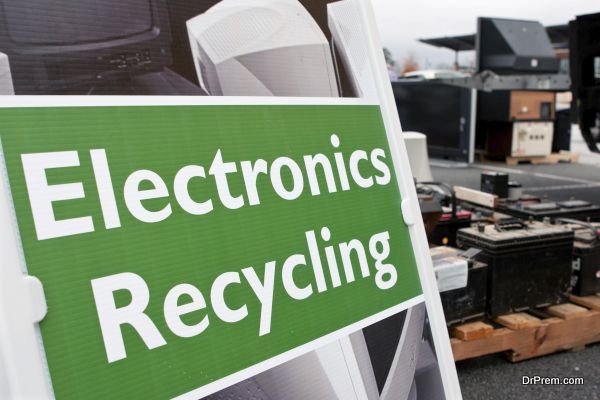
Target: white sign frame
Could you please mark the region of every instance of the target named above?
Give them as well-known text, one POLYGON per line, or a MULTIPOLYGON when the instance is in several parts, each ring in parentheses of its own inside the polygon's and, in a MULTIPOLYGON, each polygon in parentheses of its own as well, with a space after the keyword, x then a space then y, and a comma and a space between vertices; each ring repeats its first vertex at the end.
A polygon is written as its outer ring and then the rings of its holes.
MULTIPOLYGON (((330 342, 341 339, 350 333, 419 303, 425 301, 446 399, 462 399, 461 394, 429 249, 405 146, 398 114, 388 77, 374 16, 369 0, 354 0, 360 9, 369 45, 369 60, 375 69, 374 79, 379 102, 356 99, 239 97, 189 97, 167 96, 138 97, 118 96, 0 96, 0 107, 82 106, 183 105, 220 105, 229 104, 244 105, 259 104, 264 105, 305 104, 316 105, 339 104, 376 104, 380 106, 396 173, 398 186, 402 197, 402 214, 408 226, 423 291, 423 295, 300 347, 292 350, 209 385, 183 395, 178 398, 198 398, 266 370, 330 342)), ((0 167, 2 174, 0 183, 0 398, 39 399, 54 399, 50 377, 46 362, 38 323, 43 319, 47 312, 42 285, 35 277, 28 277, 0 142, 0 167)))

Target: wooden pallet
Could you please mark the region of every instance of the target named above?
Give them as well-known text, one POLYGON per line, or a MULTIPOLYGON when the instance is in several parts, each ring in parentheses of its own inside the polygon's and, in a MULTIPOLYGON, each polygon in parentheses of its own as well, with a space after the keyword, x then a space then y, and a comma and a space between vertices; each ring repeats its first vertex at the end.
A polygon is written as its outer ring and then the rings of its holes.
POLYGON ((450 330, 452 347, 455 361, 475 358, 481 356, 503 352, 510 361, 515 362, 537 357, 565 350, 580 350, 586 345, 600 341, 600 295, 581 297, 572 296, 569 303, 553 306, 532 312, 510 314, 499 317, 494 321, 500 328, 489 323, 480 321, 456 326, 450 330))
MULTIPOLYGON (((576 163, 579 159, 579 154, 566 151, 561 151, 558 153, 553 153, 549 155, 545 156, 507 156, 504 160, 505 163, 510 166, 514 166, 523 163, 528 163, 536 165, 541 164, 556 164, 560 162, 576 163)), ((497 161, 482 154, 481 161, 497 161)))

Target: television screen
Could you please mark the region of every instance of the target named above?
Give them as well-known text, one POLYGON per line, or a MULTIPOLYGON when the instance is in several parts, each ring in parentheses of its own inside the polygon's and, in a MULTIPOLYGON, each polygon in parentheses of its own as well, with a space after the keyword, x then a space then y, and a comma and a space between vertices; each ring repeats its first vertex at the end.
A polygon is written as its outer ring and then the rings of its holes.
POLYGON ((58 0, 3 0, 2 5, 4 9, 5 19, 10 37, 14 42, 27 45, 62 45, 95 42, 122 37, 150 30, 153 24, 151 4, 149 0, 78 0, 74 1, 58 0))

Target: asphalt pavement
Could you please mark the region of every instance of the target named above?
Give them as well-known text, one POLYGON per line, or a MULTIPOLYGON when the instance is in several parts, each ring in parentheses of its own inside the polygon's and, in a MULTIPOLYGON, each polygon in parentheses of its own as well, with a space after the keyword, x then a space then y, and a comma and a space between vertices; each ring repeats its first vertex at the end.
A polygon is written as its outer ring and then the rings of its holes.
POLYGON ((577 400, 600 400, 600 343, 587 347, 583 350, 576 352, 564 352, 515 363, 509 362, 500 355, 496 355, 458 362, 457 368, 464 400, 522 400, 529 399, 562 400, 570 399, 577 400), (523 385, 523 376, 530 377, 536 376, 547 377, 584 377, 583 385, 523 385))
MULTIPOLYGON (((464 400, 530 400, 563 400, 567 399, 582 400, 593 400, 600 399, 600 342, 577 352, 564 352, 516 363, 509 362, 500 355, 495 355, 458 362, 457 367, 464 400), (526 386, 522 384, 523 376, 531 377, 536 375, 546 377, 584 377, 584 384, 580 386, 540 386, 526 386)), ((556 200, 566 200, 573 197, 600 205, 600 164, 595 162, 600 159, 599 155, 588 155, 594 163, 584 164, 530 165, 507 166, 501 163, 485 164, 476 164, 468 167, 462 166, 454 166, 432 167, 433 178, 438 181, 479 189, 481 172, 486 169, 508 172, 511 180, 519 181, 523 186, 524 192, 556 200)))

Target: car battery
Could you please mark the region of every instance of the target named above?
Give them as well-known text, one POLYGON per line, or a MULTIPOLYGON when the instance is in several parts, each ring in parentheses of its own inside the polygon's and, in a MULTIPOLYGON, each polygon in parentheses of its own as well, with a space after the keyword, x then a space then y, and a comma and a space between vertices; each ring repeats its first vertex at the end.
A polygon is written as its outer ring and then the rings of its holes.
POLYGON ((430 243, 437 245, 456 247, 456 236, 459 229, 465 228, 470 226, 472 213, 470 211, 462 210, 458 210, 453 213, 451 209, 445 208, 441 217, 431 235, 429 239, 430 243))
POLYGON ((440 246, 430 250, 440 293, 441 300, 447 324, 451 325, 482 317, 485 313, 486 305, 487 279, 487 265, 474 259, 467 253, 450 247, 440 246))
POLYGON ((467 203, 462 203, 460 207, 462 210, 471 211, 471 224, 482 223, 496 223, 494 222, 510 219, 515 219, 515 217, 510 216, 485 207, 473 204, 467 203))
POLYGON ((569 201, 555 202, 548 201, 538 202, 526 202, 520 201, 513 203, 501 203, 499 207, 500 212, 514 216, 526 220, 531 218, 542 222, 547 217, 552 219, 563 218, 568 218, 586 221, 600 221, 600 206, 581 200, 567 200, 569 201))
POLYGON ((593 295, 600 292, 600 224, 589 224, 587 227, 570 225, 574 228, 575 241, 573 251, 573 273, 572 280, 573 294, 580 296, 586 296, 593 295))
POLYGON ((442 205, 440 204, 439 200, 429 195, 422 194, 418 194, 418 199, 421 212, 426 231, 427 237, 430 238, 438 223, 443 213, 442 205))
POLYGON ((481 180, 480 189, 482 192, 494 194, 498 195, 499 198, 503 199, 508 197, 509 191, 509 175, 505 173, 501 172, 488 171, 484 171, 481 175, 481 180))
POLYGON ((488 265, 488 273, 487 312, 493 317, 508 313, 560 303, 566 300, 571 282, 572 257, 574 232, 562 226, 549 225, 535 221, 527 222, 517 222, 513 220, 506 224, 499 222, 493 225, 479 225, 471 228, 461 229, 458 233, 457 242, 461 248, 478 248, 482 250, 477 259, 488 265))

